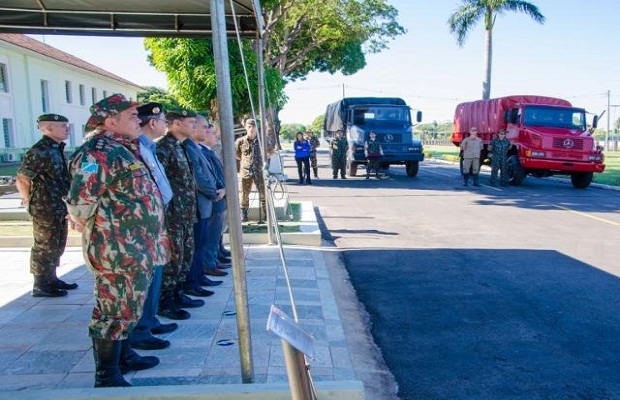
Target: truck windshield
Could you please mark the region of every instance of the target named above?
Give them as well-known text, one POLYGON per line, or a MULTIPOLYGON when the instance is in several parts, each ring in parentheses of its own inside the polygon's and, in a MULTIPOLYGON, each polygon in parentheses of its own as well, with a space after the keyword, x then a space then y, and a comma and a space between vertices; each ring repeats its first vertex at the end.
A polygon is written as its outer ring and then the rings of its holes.
POLYGON ((377 106, 367 106, 363 107, 356 107, 354 111, 354 125, 381 124, 411 125, 410 112, 409 107, 377 106))
POLYGON ((586 128, 585 110, 580 109, 557 107, 531 106, 525 106, 523 119, 525 126, 533 126, 552 127, 574 129, 584 131, 586 128))

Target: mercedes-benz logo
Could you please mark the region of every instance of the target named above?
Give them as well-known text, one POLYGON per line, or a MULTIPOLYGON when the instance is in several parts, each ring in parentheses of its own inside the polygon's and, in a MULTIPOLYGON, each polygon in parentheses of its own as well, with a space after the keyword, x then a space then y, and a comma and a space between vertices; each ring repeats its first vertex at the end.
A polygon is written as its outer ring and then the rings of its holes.
POLYGON ((389 142, 393 141, 394 137, 392 134, 387 134, 384 136, 384 140, 387 142, 389 142))
POLYGON ((563 146, 566 148, 570 148, 574 147, 574 141, 571 139, 565 139, 563 142, 563 146))

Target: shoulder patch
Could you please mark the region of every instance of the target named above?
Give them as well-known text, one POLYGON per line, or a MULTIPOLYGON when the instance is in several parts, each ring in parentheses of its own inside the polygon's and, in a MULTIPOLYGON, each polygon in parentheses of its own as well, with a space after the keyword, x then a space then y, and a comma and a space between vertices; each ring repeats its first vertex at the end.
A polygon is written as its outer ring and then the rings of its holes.
POLYGON ((95 163, 86 162, 82 162, 81 167, 81 171, 87 173, 96 173, 98 170, 98 165, 95 163))

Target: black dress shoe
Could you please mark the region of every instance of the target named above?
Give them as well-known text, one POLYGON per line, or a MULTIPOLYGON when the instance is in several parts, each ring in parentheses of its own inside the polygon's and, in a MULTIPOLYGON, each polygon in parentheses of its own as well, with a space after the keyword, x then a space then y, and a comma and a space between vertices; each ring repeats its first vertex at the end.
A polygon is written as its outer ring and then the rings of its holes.
POLYGON ((203 271, 205 275, 213 276, 217 276, 219 277, 228 275, 228 273, 217 268, 209 268, 211 269, 206 269, 203 271))
POLYGON ((202 306, 205 304, 204 300, 198 299, 193 299, 188 296, 184 294, 180 294, 175 300, 175 305, 180 308, 197 308, 202 306))
POLYGON ((220 270, 227 269, 231 268, 232 266, 231 264, 217 263, 216 268, 220 270))
POLYGON ((218 258, 218 262, 221 263, 226 264, 230 264, 232 262, 231 258, 222 256, 221 256, 219 257, 218 258))
POLYGON ((231 256, 231 252, 228 250, 224 248, 221 248, 219 253, 224 256, 226 257, 230 257, 231 256))
MULTIPOLYGON (((163 334, 170 333, 178 329, 178 324, 174 323, 171 323, 167 324, 161 324, 158 326, 149 330, 153 334, 163 334)), ((180 310, 183 311, 185 310, 180 310)))
POLYGON ((51 284, 57 289, 68 290, 73 290, 78 288, 78 284, 76 283, 72 283, 70 284, 63 281, 57 278, 56 278, 55 282, 51 284))
POLYGON ((161 339, 151 336, 139 341, 131 341, 131 347, 136 349, 147 350, 155 350, 162 349, 166 348, 170 346, 170 342, 166 340, 161 339))
POLYGON ((188 295, 200 297, 207 297, 211 296, 215 293, 214 292, 209 290, 203 289, 204 288, 197 286, 199 287, 187 288, 183 291, 188 295))
POLYGON ((224 282, 222 281, 216 281, 212 280, 205 276, 204 276, 198 281, 199 285, 203 286, 212 287, 221 285, 224 282))
POLYGON ((187 311, 179 308, 175 306, 169 306, 171 307, 164 308, 160 307, 157 315, 168 318, 174 320, 185 320, 190 318, 191 314, 187 311))

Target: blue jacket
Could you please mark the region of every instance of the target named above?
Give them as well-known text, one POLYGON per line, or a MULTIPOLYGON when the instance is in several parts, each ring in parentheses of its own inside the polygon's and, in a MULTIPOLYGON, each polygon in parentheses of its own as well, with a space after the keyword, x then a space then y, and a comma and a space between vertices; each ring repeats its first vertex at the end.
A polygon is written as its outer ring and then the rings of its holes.
POLYGON ((183 143, 187 152, 194 175, 196 183, 196 188, 198 215, 199 219, 205 219, 211 217, 213 206, 213 200, 217 199, 216 185, 216 181, 212 172, 212 168, 197 144, 190 139, 186 139, 183 143))
MULTIPOLYGON (((225 182, 223 165, 215 153, 205 145, 199 145, 199 146, 209 163, 212 169, 211 170, 215 178, 216 184, 216 188, 219 189, 225 188, 225 182)), ((227 209, 226 196, 220 200, 213 203, 213 213, 221 213, 227 209)))
POLYGON ((311 146, 308 140, 303 139, 305 140, 299 141, 295 140, 294 144, 295 156, 296 159, 301 158, 309 157, 310 156, 311 146))

